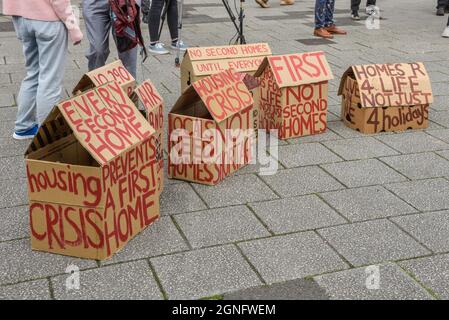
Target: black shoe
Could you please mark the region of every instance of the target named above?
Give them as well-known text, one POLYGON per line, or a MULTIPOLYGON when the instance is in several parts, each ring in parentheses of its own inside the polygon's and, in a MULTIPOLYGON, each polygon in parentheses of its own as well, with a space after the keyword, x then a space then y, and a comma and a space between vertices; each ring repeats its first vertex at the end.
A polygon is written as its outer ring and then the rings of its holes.
POLYGON ((357 11, 353 11, 351 14, 351 19, 357 21, 361 20, 360 19, 360 17, 357 11))
POLYGON ((445 8, 443 7, 439 8, 438 7, 436 14, 438 16, 444 16, 445 12, 445 8))

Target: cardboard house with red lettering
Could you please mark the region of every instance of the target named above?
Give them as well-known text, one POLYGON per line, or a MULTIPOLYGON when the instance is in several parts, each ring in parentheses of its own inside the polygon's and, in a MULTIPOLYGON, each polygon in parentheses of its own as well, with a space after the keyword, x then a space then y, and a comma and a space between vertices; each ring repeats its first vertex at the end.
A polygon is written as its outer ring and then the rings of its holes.
POLYGON ((251 162, 255 145, 252 124, 253 97, 242 80, 241 75, 230 69, 196 81, 180 97, 168 115, 169 137, 168 153, 169 153, 168 172, 169 178, 184 180, 209 185, 215 185, 240 168, 251 162))
POLYGON ((258 102, 259 114, 259 129, 264 129, 274 134, 280 139, 286 139, 322 133, 327 129, 328 89, 328 81, 334 78, 324 52, 311 52, 308 53, 271 56, 266 58, 255 75, 260 81, 258 102))
POLYGON ((75 96, 58 104, 49 115, 26 151, 26 166, 30 213, 31 244, 33 249, 52 253, 91 259, 102 260, 107 259, 120 250, 136 235, 160 217, 157 167, 158 163, 154 129, 138 111, 118 82, 110 82, 75 96))
POLYGON ((164 185, 164 112, 165 105, 164 100, 153 83, 149 80, 146 80, 135 89, 135 93, 144 108, 146 118, 149 123, 156 131, 154 135, 152 135, 152 139, 155 139, 154 144, 157 149, 156 155, 157 159, 158 181, 159 191, 162 192, 164 185))
POLYGON ((433 102, 433 98, 430 79, 423 63, 394 63, 392 64, 362 65, 350 67, 344 74, 341 80, 338 94, 342 96, 342 108, 341 114, 342 120, 348 127, 367 134, 382 132, 389 132, 402 131, 410 129, 423 129, 429 126, 429 106, 433 102))

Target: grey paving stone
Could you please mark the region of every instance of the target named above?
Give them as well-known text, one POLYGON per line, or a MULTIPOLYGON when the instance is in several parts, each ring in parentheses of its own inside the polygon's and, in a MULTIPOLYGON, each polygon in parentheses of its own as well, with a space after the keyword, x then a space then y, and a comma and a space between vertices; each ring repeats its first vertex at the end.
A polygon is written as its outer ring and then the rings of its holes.
POLYGON ((0 157, 22 156, 23 156, 30 142, 29 140, 21 141, 17 141, 13 140, 12 135, 12 134, 6 138, 4 138, 0 137, 0 157))
POLYGON ((449 160, 449 150, 444 150, 442 151, 435 152, 439 155, 449 160))
POLYGON ((113 256, 112 259, 102 262, 102 264, 106 265, 114 263, 151 257, 166 254, 188 250, 189 249, 170 217, 162 217, 157 221, 148 227, 140 234, 132 240, 118 253, 113 256))
POLYGON ((164 299, 153 276, 149 265, 147 261, 138 261, 136 262, 126 263, 85 271, 79 272, 80 286, 80 290, 67 290, 66 283, 68 275, 64 275, 52 278, 51 280, 55 298, 62 300, 149 300, 164 299))
POLYGON ((367 268, 357 268, 315 277, 314 279, 320 287, 324 289, 331 299, 336 300, 426 300, 434 298, 422 287, 410 277, 397 265, 390 263, 385 265, 371 266, 367 268), (380 278, 373 278, 377 276, 378 274, 380 278))
POLYGON ((8 157, 0 158, 0 180, 6 180, 11 179, 22 178, 26 177, 25 161, 23 156, 16 156, 12 157, 8 157))
POLYGON ((417 154, 413 154, 381 158, 381 160, 401 173, 411 179, 420 179, 441 177, 445 176, 449 176, 449 161, 433 153, 421 153, 417 154))
POLYGON ((376 159, 368 159, 366 160, 361 160, 330 164, 322 165, 323 168, 342 183, 349 187, 357 187, 383 184, 393 182, 405 181, 408 179, 376 159))
POLYGON ((329 299, 324 289, 319 286, 315 281, 307 279, 298 279, 289 281, 247 289, 223 295, 223 300, 327 300, 329 299))
POLYGON ((0 94, 0 107, 9 107, 15 105, 14 97, 13 94, 8 94, 2 93, 4 94, 0 94))
POLYGON ((447 284, 449 283, 449 253, 444 255, 439 255, 400 262, 399 264, 420 281, 424 286, 428 288, 441 299, 449 300, 449 288, 447 284))
POLYGON ((400 154, 382 143, 375 139, 371 137, 364 137, 362 138, 358 138, 342 140, 332 141, 323 142, 323 144, 333 151, 346 160, 352 160, 365 159, 383 156, 394 155, 400 154))
POLYGON ((330 163, 342 161, 342 159, 326 148, 322 145, 318 143, 309 143, 305 144, 299 144, 284 146, 279 147, 279 161, 287 168, 291 168, 296 167, 313 165, 326 163, 330 163))
POLYGON ((154 268, 169 299, 197 299, 256 286, 261 285, 261 282, 255 273, 233 245, 224 246, 209 248, 156 258, 151 259, 154 268))
POLYGON ((449 251, 449 211, 440 211, 438 212, 432 212, 392 218, 392 220, 414 237, 434 252, 443 253, 449 251))
POLYGON ((28 204, 27 185, 27 180, 23 178, 11 180, 0 180, 0 189, 4 193, 0 199, 0 208, 19 206, 28 204))
POLYGON ((265 239, 252 241, 238 244, 239 246, 268 284, 295 279, 337 270, 342 270, 347 268, 347 264, 314 232, 300 233, 274 237, 265 239))
POLYGON ((313 166, 313 167, 298 168, 279 171, 276 175, 268 176, 262 176, 263 179, 279 194, 283 197, 290 197, 295 196, 342 189, 345 187, 331 176, 318 167, 313 166))
POLYGON ((427 134, 423 132, 408 132, 391 135, 379 136, 377 138, 394 149, 406 154, 411 153, 415 153, 429 151, 442 150, 449 149, 449 145, 446 143, 427 134))
POLYGON ((263 202, 249 204, 258 216, 268 227, 272 231, 277 234, 299 231, 311 230, 328 226, 346 223, 346 220, 343 218, 316 195, 306 196, 263 202))
POLYGON ((83 260, 75 258, 34 251, 31 250, 31 246, 28 239, 4 242, 0 243, 0 268, 0 284, 12 284, 18 282, 36 279, 53 275, 64 274, 67 267, 72 264, 76 265, 81 269, 92 268, 97 266, 95 261, 87 260, 83 260))
POLYGON ((14 122, 12 121, 0 121, 0 138, 7 138, 12 136, 14 131, 14 122))
POLYGON ((234 205, 245 204, 249 202, 274 199, 278 197, 255 175, 251 174, 246 175, 230 176, 216 186, 208 186, 195 184, 193 186, 205 201, 209 207, 213 208, 234 205))
POLYGON ((388 220, 377 220, 327 228, 319 230, 319 233, 344 257, 354 266, 359 266, 403 259, 422 256, 430 253, 430 252, 388 220))
POLYGON ((186 183, 180 184, 171 184, 165 185, 164 190, 161 196, 160 202, 161 210, 161 214, 172 214, 206 209, 207 207, 194 191, 190 185, 186 183))
POLYGON ((0 209, 0 241, 5 241, 14 239, 23 238, 29 236, 29 216, 28 205, 19 207, 0 209))
POLYGON ((431 135, 447 143, 449 143, 449 129, 440 129, 438 130, 427 130, 426 132, 431 135))
POLYGON ((233 206, 235 207, 222 208, 177 215, 175 219, 191 245, 195 248, 246 240, 262 237, 271 235, 254 215, 246 206, 233 206))
POLYGON ((287 141, 291 144, 298 144, 305 143, 318 142, 332 140, 336 140, 341 139, 343 138, 330 130, 328 130, 321 134, 312 135, 296 138, 290 139, 287 141))
POLYGON ((431 110, 432 109, 440 111, 448 111, 449 109, 449 97, 447 96, 435 96, 434 98, 434 102, 431 106, 431 110))
POLYGON ((449 181, 442 179, 431 179, 427 180, 423 180, 386 185, 386 188, 392 191, 401 198, 416 208, 422 211, 432 211, 449 209, 449 181))
POLYGON ((417 211, 405 202, 397 197, 381 186, 373 186, 371 187, 365 187, 326 193, 322 193, 321 197, 340 213, 352 222, 356 222, 373 219, 383 218, 392 216, 413 213, 417 211))
POLYGON ((51 299, 48 280, 46 279, 41 280, 19 283, 19 284, 4 286, 0 286, 0 300, 47 300, 51 299))
POLYGON ((14 123, 16 118, 17 112, 17 108, 15 107, 4 107, 0 108, 0 121, 6 122, 6 121, 14 123))
POLYGON ((364 137, 365 135, 357 131, 347 127, 342 121, 334 121, 328 123, 328 128, 337 134, 344 138, 364 137))

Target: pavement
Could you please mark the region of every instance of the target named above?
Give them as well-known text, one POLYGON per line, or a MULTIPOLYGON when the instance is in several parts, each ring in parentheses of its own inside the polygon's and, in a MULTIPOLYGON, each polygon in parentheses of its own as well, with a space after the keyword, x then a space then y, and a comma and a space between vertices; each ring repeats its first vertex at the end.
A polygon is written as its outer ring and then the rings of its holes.
MULTIPOLYGON (((363 21, 353 23, 348 16, 349 1, 337 1, 337 18, 340 25, 349 31, 349 35, 329 41, 312 37, 314 0, 302 0, 290 7, 281 7, 273 0, 271 9, 261 9, 252 1, 246 1, 246 37, 249 42, 269 42, 275 54, 324 50, 336 79, 330 82, 328 131, 321 135, 289 140, 279 145, 279 172, 272 176, 260 176, 255 165, 241 170, 216 187, 208 187, 177 181, 168 181, 161 200, 162 217, 128 244, 124 250, 105 263, 31 251, 27 207, 27 192, 23 156, 26 144, 13 141, 11 137, 16 110, 16 97, 24 71, 21 47, 14 34, 10 18, 0 16, 0 191, 0 299, 197 299, 210 297, 218 299, 280 298, 295 299, 449 299, 449 42, 440 36, 447 20, 434 14, 434 1, 411 0, 377 1, 386 19, 380 21, 380 29, 368 29, 363 21), (431 124, 427 130, 389 134, 363 135, 345 127, 339 119, 339 98, 336 93, 341 75, 351 64, 423 61, 430 75, 435 100, 430 113, 431 124), (79 267, 80 290, 68 290, 65 283, 72 278, 65 271, 72 265, 79 267)), ((183 39, 190 46, 227 45, 235 32, 220 1, 204 0, 186 0, 183 39)), ((167 112, 179 95, 179 70, 174 67, 174 55, 150 58, 146 65, 148 72, 139 67, 139 81, 146 77, 152 79, 166 100, 167 112)), ((87 45, 86 41, 79 47, 71 47, 64 82, 66 96, 87 68, 84 52, 87 45)), ((165 29, 161 40, 170 41, 165 29)), ((117 57, 116 51, 112 50, 111 61, 117 57)))

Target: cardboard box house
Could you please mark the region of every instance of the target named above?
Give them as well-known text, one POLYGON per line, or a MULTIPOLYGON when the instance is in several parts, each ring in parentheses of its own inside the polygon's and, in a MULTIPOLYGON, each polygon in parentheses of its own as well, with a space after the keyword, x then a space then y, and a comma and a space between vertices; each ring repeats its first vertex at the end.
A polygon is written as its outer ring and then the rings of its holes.
POLYGON ((254 131, 252 127, 252 117, 253 99, 251 94, 241 79, 241 75, 230 69, 197 81, 183 93, 174 106, 168 116, 169 132, 169 156, 168 173, 170 178, 185 180, 208 185, 215 185, 232 173, 250 162, 253 156, 254 140, 254 131))
POLYGON ((82 92, 86 91, 113 81, 118 82, 126 93, 134 100, 133 94, 136 87, 136 81, 134 78, 124 66, 121 60, 117 60, 100 68, 91 71, 83 75, 83 76, 73 90, 73 95, 76 95, 82 92))
POLYGON ((341 116, 344 123, 349 127, 366 134, 401 131, 409 129, 420 129, 427 128, 429 124, 429 107, 433 100, 430 80, 423 63, 398 63, 394 64, 362 65, 350 67, 343 75, 338 92, 342 97, 342 111, 341 116))
POLYGON ((26 164, 30 212, 31 246, 36 250, 84 258, 103 260, 109 258, 142 230, 156 220, 160 216, 157 168, 157 150, 153 137, 155 131, 137 109, 118 83, 111 82, 80 94, 57 105, 46 119, 26 152, 26 164))
POLYGON ((151 137, 155 139, 154 144, 156 147, 157 151, 156 155, 157 159, 158 185, 160 189, 159 191, 162 192, 164 185, 164 110, 165 106, 164 101, 154 85, 150 80, 146 80, 136 88, 135 93, 145 110, 145 114, 148 122, 157 132, 151 137))
MULTIPOLYGON (((223 71, 231 68, 237 72, 253 76, 263 61, 265 57, 273 55, 268 43, 256 43, 254 44, 236 45, 212 47, 189 48, 186 52, 181 65, 181 92, 185 91, 192 83, 206 77, 223 71)), ((250 85, 248 89, 252 92, 256 107, 258 98, 256 93, 258 93, 249 77, 244 80, 244 83, 250 85)), ((257 134, 259 114, 258 116, 258 110, 255 106, 253 109, 253 127, 257 134)))
POLYGON ((333 79, 332 72, 323 52, 310 52, 312 53, 293 54, 267 57, 264 61, 255 75, 259 80, 259 129, 272 130, 277 130, 276 136, 280 139, 285 139, 322 133, 327 129, 328 87, 328 81, 333 79))

